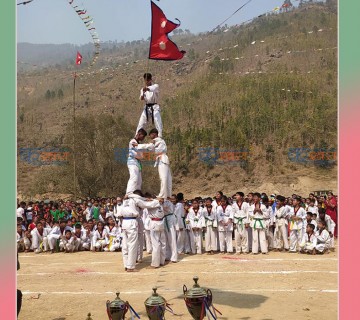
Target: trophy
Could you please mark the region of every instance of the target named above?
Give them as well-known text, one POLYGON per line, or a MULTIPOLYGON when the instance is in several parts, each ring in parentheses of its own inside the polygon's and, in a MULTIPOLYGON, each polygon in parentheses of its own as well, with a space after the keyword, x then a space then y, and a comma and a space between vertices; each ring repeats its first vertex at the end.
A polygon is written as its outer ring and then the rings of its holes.
POLYGON ((166 300, 161 296, 156 293, 157 289, 158 288, 154 287, 153 292, 151 296, 145 300, 145 305, 147 314, 149 319, 152 320, 165 320, 164 314, 165 315, 166 304, 166 300))
POLYGON ((119 296, 121 294, 118 292, 116 292, 116 297, 114 301, 110 302, 109 299, 106 303, 106 306, 109 319, 110 320, 121 320, 125 319, 125 315, 129 308, 129 306, 128 302, 123 302, 125 301, 121 300, 119 296))
POLYGON ((88 313, 86 320, 93 320, 91 317, 91 313, 88 313))
POLYGON ((195 283, 191 289, 187 289, 186 285, 183 286, 184 298, 187 308, 190 314, 194 320, 203 320, 209 313, 213 319, 216 319, 215 309, 213 307, 213 313, 210 309, 212 306, 212 293, 210 289, 201 288, 198 282, 199 277, 195 276, 193 279, 195 283))

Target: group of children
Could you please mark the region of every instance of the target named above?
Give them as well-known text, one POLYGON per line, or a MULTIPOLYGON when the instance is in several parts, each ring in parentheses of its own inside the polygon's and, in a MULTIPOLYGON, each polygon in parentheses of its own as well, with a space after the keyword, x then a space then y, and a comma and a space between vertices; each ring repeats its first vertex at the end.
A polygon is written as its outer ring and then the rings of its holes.
MULTIPOLYGON (((178 254, 226 253, 247 254, 267 253, 272 250, 314 254, 327 252, 334 249, 334 238, 336 234, 336 221, 327 212, 336 210, 336 205, 330 207, 328 199, 325 203, 311 195, 306 199, 294 195, 288 198, 251 192, 246 196, 241 191, 228 198, 219 191, 214 198, 196 198, 190 201, 186 200, 181 192, 164 200, 137 190, 123 198, 109 199, 91 199, 82 203, 66 202, 57 203, 53 202, 20 203, 17 210, 17 242, 19 251, 50 252, 71 252, 87 250, 94 251, 122 251, 125 270, 130 272, 134 271, 136 263, 142 260, 144 249, 152 256, 151 267, 158 268, 168 260, 174 263, 178 262, 178 254)), ((337 199, 329 193, 329 197, 337 199)))

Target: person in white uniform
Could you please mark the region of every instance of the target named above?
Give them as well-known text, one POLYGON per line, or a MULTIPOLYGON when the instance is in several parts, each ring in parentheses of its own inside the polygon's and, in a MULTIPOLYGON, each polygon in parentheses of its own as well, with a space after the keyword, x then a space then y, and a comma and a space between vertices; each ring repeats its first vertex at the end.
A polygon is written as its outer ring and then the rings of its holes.
POLYGON ((164 215, 166 242, 166 259, 176 264, 178 257, 177 247, 176 232, 176 228, 177 220, 174 213, 175 212, 176 196, 172 195, 169 200, 165 200, 163 205, 165 217, 164 215))
POLYGON ((317 230, 315 235, 317 239, 317 243, 315 247, 317 253, 323 253, 329 250, 331 246, 331 238, 329 233, 326 229, 326 224, 323 220, 319 220, 318 223, 318 230, 317 230))
POLYGON ((305 232, 304 228, 306 219, 306 213, 305 209, 300 206, 301 202, 301 198, 296 196, 293 200, 293 206, 290 211, 290 245, 289 252, 293 253, 297 252, 297 247, 300 243, 302 240, 304 232, 305 232))
POLYGON ((189 210, 188 217, 189 222, 190 220, 190 228, 192 229, 192 233, 194 238, 195 249, 197 254, 202 254, 202 232, 204 227, 205 229, 205 222, 203 210, 199 205, 199 204, 198 200, 194 199, 192 202, 192 206, 189 210))
POLYGON ((142 152, 147 151, 151 151, 155 148, 153 144, 139 144, 144 140, 147 135, 147 133, 144 129, 140 129, 135 137, 129 143, 129 153, 127 161, 127 164, 129 172, 129 178, 126 191, 126 195, 130 194, 136 190, 141 190, 142 184, 142 168, 141 164, 142 152))
POLYGON ((156 156, 155 167, 158 167, 159 176, 161 183, 160 187, 160 191, 158 197, 166 199, 172 196, 172 178, 169 159, 167 155, 167 146, 164 140, 160 136, 159 138, 159 133, 157 129, 152 129, 149 133, 149 137, 153 140, 155 149, 154 150, 156 156))
POLYGON ((109 217, 108 220, 108 225, 104 227, 106 229, 108 233, 109 241, 108 246, 104 248, 104 251, 107 251, 114 252, 119 249, 120 249, 121 239, 121 228, 117 226, 113 217, 109 217))
POLYGON ((317 238, 316 238, 314 230, 315 230, 315 225, 311 224, 307 224, 306 228, 306 232, 304 233, 303 238, 300 244, 300 253, 306 253, 315 255, 316 253, 315 249, 317 242, 317 238))
POLYGON ((158 206, 158 202, 152 201, 146 201, 146 200, 140 190, 135 190, 133 193, 125 197, 122 205, 117 213, 122 219, 122 251, 124 267, 127 272, 135 272, 135 266, 138 255, 138 222, 139 210, 146 208, 150 209, 158 206))
POLYGON ((159 137, 163 137, 162 136, 163 127, 161 118, 159 102, 159 84, 153 84, 152 79, 152 75, 149 73, 145 73, 144 76, 145 86, 141 89, 140 94, 140 100, 145 102, 144 109, 140 117, 136 132, 137 133, 140 129, 144 129, 151 119, 153 124, 154 124, 159 133, 159 137))
POLYGON ((104 227, 104 223, 100 221, 97 224, 97 229, 94 233, 92 240, 92 245, 93 251, 102 251, 107 247, 109 243, 109 239, 108 232, 104 227))
POLYGON ((166 237, 165 233, 164 212, 163 204, 165 199, 157 199, 152 201, 158 204, 152 208, 148 208, 148 212, 150 217, 150 232, 152 247, 152 259, 151 263, 150 268, 158 268, 165 265, 166 253, 166 237))
POLYGON ((226 196, 221 196, 221 206, 217 206, 217 217, 218 223, 219 241, 220 251, 223 255, 225 252, 225 246, 226 244, 226 249, 228 253, 233 253, 232 236, 233 227, 234 213, 234 209, 228 204, 228 200, 226 196))
POLYGON ((60 245, 59 243, 60 250, 65 252, 66 253, 74 252, 75 250, 75 241, 76 239, 69 228, 65 231, 65 235, 60 237, 60 245))
POLYGON ((205 235, 205 251, 209 254, 214 254, 217 250, 218 246, 217 242, 218 238, 217 232, 218 234, 217 228, 218 224, 217 223, 216 210, 212 204, 212 200, 209 196, 205 201, 204 215, 206 228, 205 235))
POLYGON ((45 228, 43 228, 43 224, 41 222, 37 222, 36 227, 31 231, 32 243, 32 248, 34 252, 35 253, 39 253, 48 251, 49 246, 48 245, 48 238, 47 238, 49 230, 45 228))
POLYGON ((269 218, 267 209, 265 205, 260 203, 261 196, 260 193, 253 193, 253 204, 249 206, 248 213, 251 220, 250 226, 252 229, 252 254, 258 254, 260 244, 261 253, 266 254, 268 251, 268 246, 266 238, 266 228, 265 219, 269 218))
POLYGON ((175 214, 177 221, 177 244, 178 254, 181 254, 185 252, 185 242, 186 230, 185 215, 185 211, 183 201, 184 203, 184 197, 183 193, 178 193, 176 197, 177 202, 175 206, 175 214))
POLYGON ((275 226, 274 239, 275 237, 275 249, 278 251, 282 251, 283 249, 287 250, 289 249, 288 234, 287 228, 288 224, 289 208, 285 206, 285 197, 279 195, 275 198, 277 199, 275 214, 276 219, 275 226))
POLYGON ((48 242, 51 253, 54 253, 57 241, 59 240, 60 241, 61 236, 65 236, 66 226, 66 222, 65 220, 61 220, 58 224, 58 222, 55 223, 53 227, 49 233, 48 237, 48 242))
POLYGON ((249 227, 248 212, 249 204, 244 201, 244 192, 238 192, 235 194, 236 202, 232 206, 234 210, 234 217, 235 239, 236 254, 245 253, 245 254, 249 253, 248 239, 248 235, 247 228, 249 227))

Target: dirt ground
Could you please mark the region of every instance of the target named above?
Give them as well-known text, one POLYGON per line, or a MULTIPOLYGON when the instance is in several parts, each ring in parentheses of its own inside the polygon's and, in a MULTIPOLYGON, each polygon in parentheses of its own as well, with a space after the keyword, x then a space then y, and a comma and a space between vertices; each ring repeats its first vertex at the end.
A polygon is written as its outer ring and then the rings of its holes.
POLYGON ((184 302, 182 290, 184 283, 189 288, 193 283, 193 275, 199 276, 200 285, 212 289, 214 305, 223 314, 217 319, 268 320, 337 319, 338 281, 338 262, 337 253, 313 256, 297 254, 271 252, 267 255, 180 255, 178 264, 169 264, 157 270, 147 269, 152 257, 145 253, 144 261, 137 265, 139 272, 131 274, 124 272, 121 253, 104 253, 81 252, 72 254, 57 253, 47 254, 19 253, 21 268, 17 274, 18 287, 23 293, 23 305, 18 320, 85 320, 90 311, 94 320, 107 320, 105 302, 115 298, 115 292, 119 289, 121 299, 129 301, 142 319, 147 319, 144 304, 145 299, 151 295, 153 286, 157 286, 159 294, 167 299, 177 316, 166 313, 166 319, 191 319, 184 302))

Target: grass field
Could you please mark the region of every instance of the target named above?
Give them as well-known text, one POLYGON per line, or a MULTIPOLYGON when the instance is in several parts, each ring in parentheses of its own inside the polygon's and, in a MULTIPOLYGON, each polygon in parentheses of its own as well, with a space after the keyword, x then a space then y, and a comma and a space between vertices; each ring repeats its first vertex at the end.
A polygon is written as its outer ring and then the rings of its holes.
POLYGON ((146 269, 150 264, 151 256, 146 254, 142 263, 137 265, 139 272, 131 274, 124 272, 121 253, 103 253, 82 252, 71 254, 58 253, 53 255, 47 254, 20 253, 19 258, 21 267, 17 275, 18 288, 23 291, 23 305, 18 320, 85 320, 90 311, 94 320, 107 320, 105 302, 115 298, 115 292, 119 289, 121 298, 130 302, 142 319, 147 319, 144 304, 145 299, 151 295, 153 285, 158 287, 158 293, 166 298, 177 315, 166 314, 166 319, 191 319, 184 302, 182 290, 184 283, 189 288, 193 283, 193 275, 199 276, 200 285, 212 289, 214 305, 222 314, 218 319, 266 320, 297 319, 307 319, 328 320, 337 319, 338 281, 338 261, 337 252, 318 256, 271 252, 267 255, 181 255, 177 264, 169 264, 155 270, 146 269))

